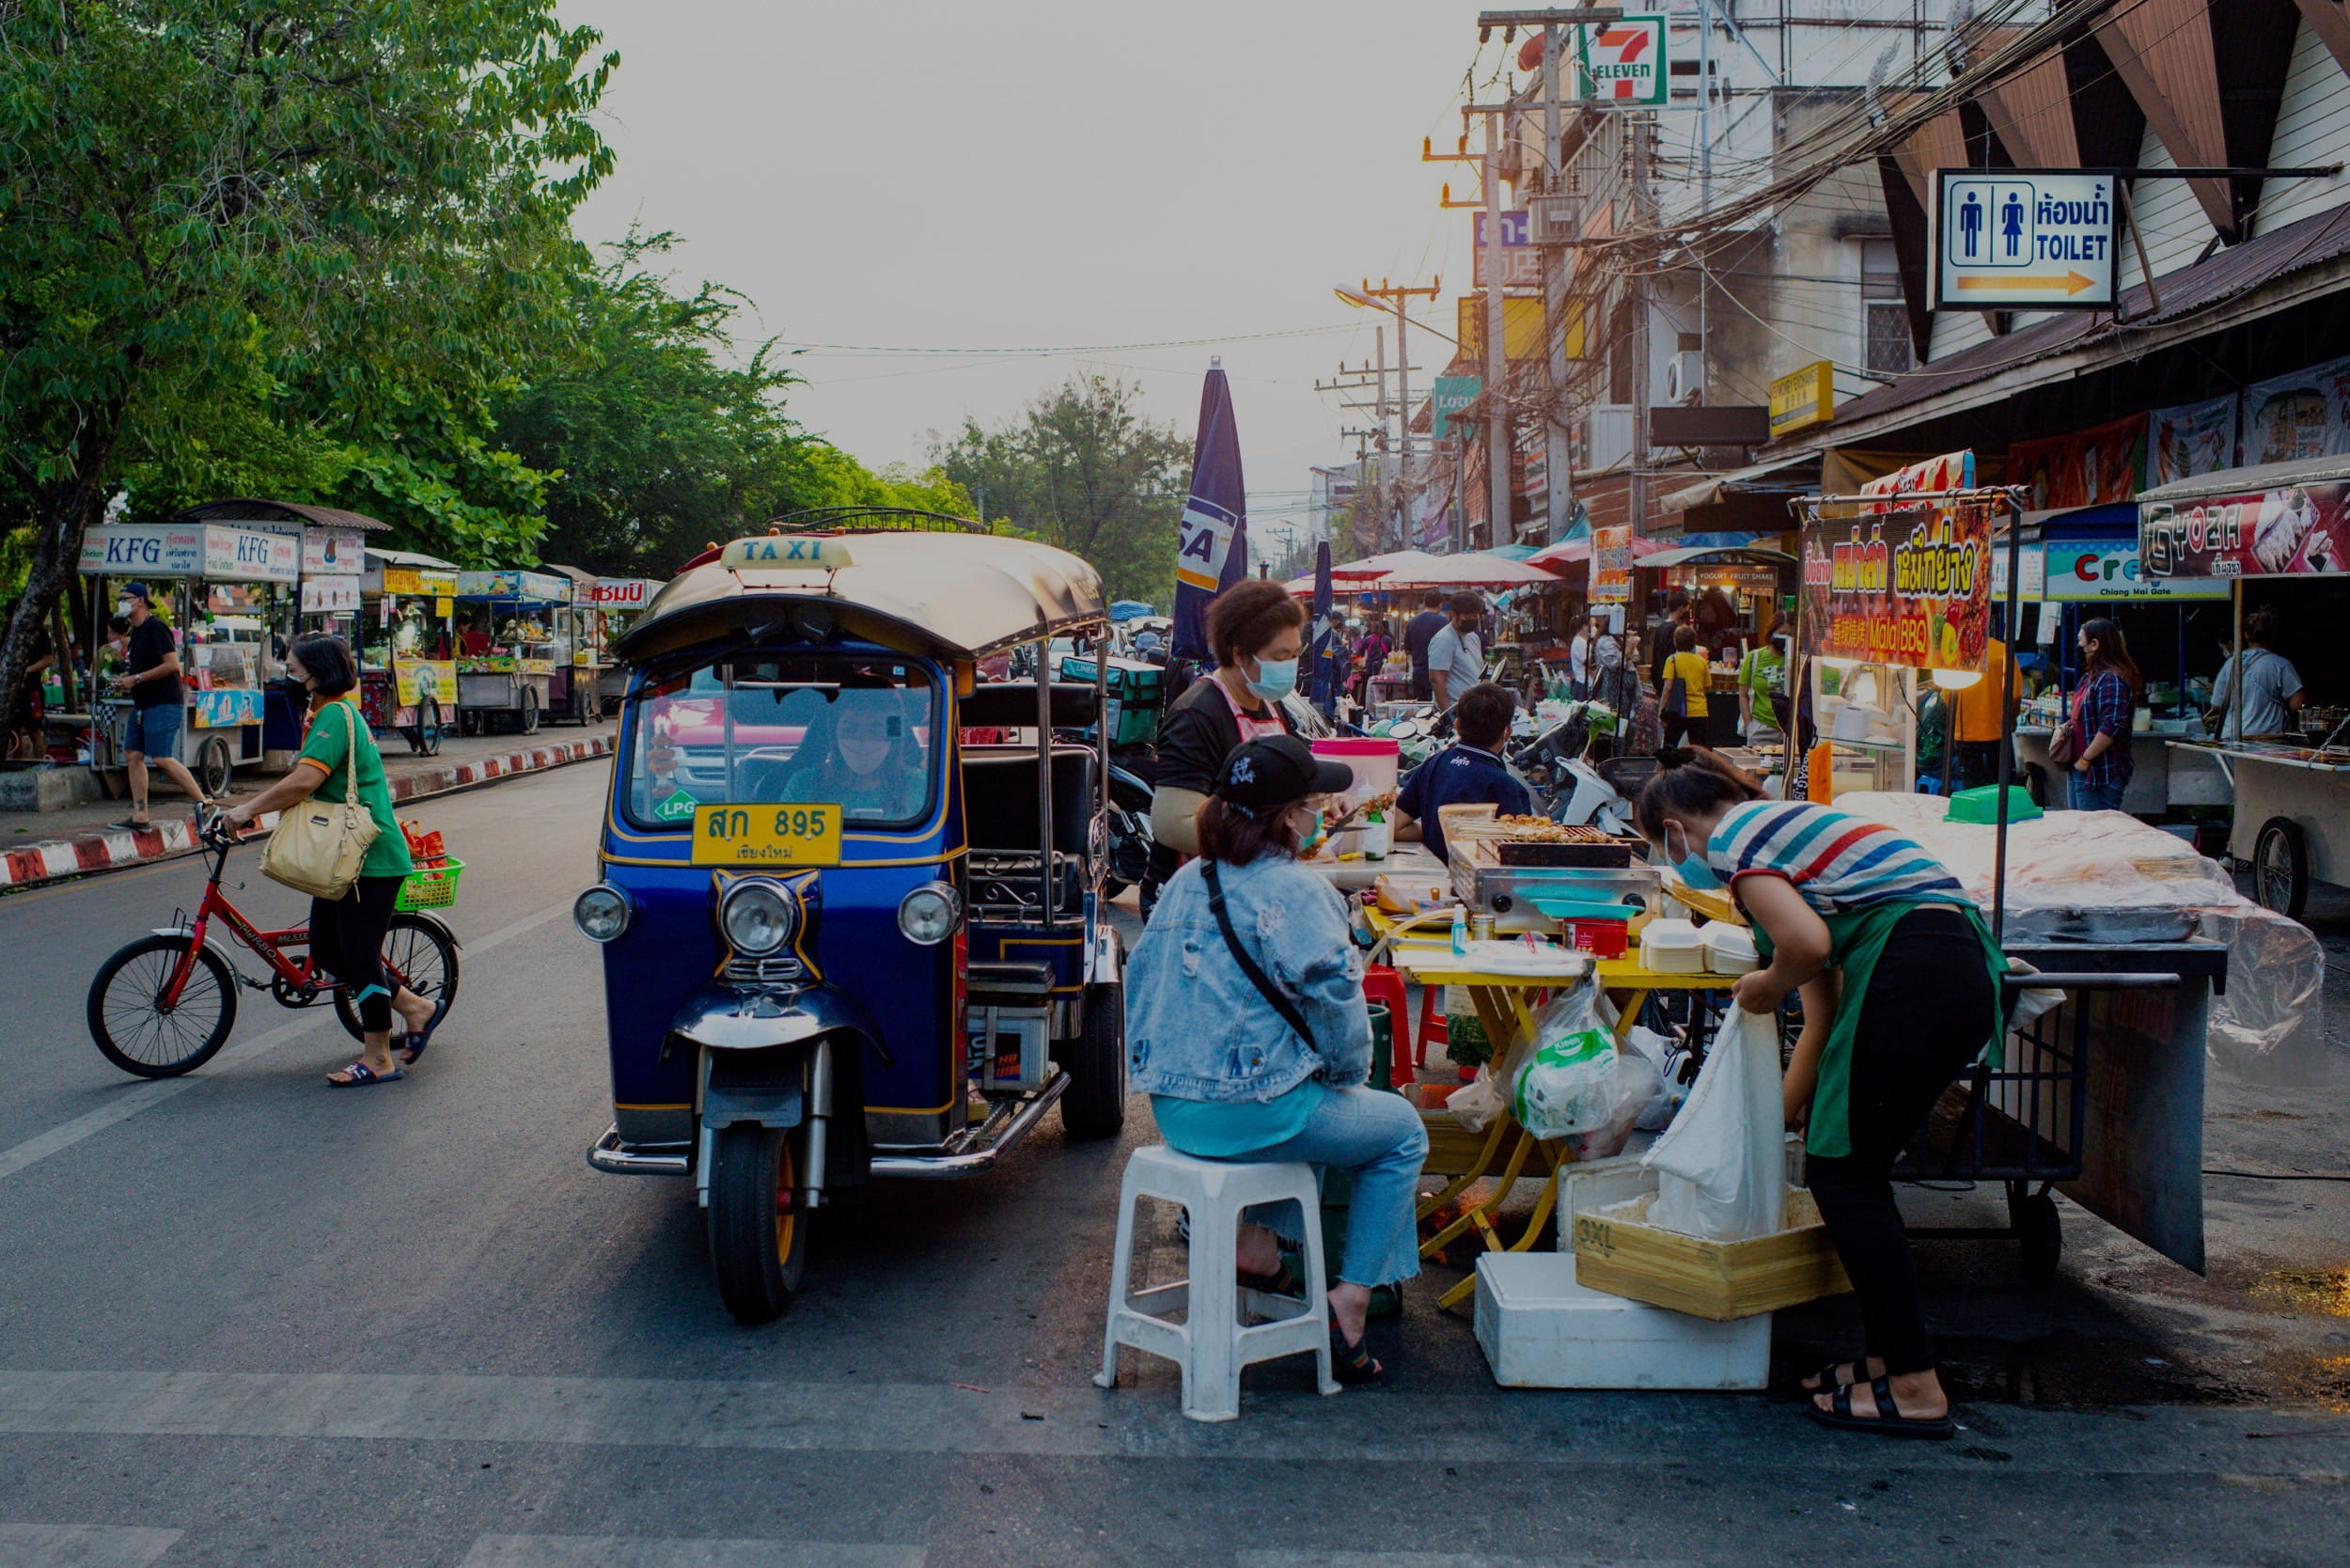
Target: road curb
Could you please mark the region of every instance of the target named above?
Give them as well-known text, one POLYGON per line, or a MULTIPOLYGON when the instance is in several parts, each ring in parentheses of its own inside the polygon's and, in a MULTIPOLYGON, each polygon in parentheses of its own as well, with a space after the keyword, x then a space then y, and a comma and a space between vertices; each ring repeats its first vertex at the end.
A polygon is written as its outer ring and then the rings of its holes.
MULTIPOLYGON (((110 828, 0 851, 0 892, 26 887, 51 881, 175 857, 197 849, 191 820, 164 820, 147 829, 110 828)), ((388 780, 396 805, 611 755, 612 736, 599 735, 552 745, 529 747, 462 762, 399 772, 388 780)), ((274 812, 257 821, 263 830, 274 826, 274 812)))

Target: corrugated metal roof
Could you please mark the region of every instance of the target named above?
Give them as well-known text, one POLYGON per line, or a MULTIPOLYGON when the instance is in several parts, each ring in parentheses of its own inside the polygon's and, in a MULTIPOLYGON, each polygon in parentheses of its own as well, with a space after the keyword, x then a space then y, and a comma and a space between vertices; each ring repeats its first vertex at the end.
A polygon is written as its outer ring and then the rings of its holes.
POLYGON ((247 497, 222 499, 188 508, 174 516, 173 521, 198 522, 255 521, 306 523, 318 526, 366 531, 387 531, 391 525, 354 511, 306 504, 247 497))
POLYGON ((2092 312, 2068 313, 1974 345, 1909 373, 1839 408, 1828 431, 1917 404, 2013 368, 2071 351, 2126 341, 2146 328, 2185 318, 2303 269, 2317 266, 2350 254, 2350 205, 2327 211, 2220 252, 2201 263, 2156 277, 2151 292, 2143 283, 2123 291, 2122 323, 2092 312))

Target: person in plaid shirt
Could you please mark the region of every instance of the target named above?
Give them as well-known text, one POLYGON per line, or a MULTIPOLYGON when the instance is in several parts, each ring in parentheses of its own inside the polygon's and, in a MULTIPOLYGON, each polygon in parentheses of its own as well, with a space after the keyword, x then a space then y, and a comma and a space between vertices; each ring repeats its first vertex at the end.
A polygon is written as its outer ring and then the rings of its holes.
POLYGON ((2077 810, 2118 809, 2134 773, 2131 715, 2143 681, 2116 622, 2100 617, 2082 623, 2076 642, 2085 664, 2085 678, 2074 696, 2070 722, 2081 745, 2068 790, 2071 808, 2077 810))

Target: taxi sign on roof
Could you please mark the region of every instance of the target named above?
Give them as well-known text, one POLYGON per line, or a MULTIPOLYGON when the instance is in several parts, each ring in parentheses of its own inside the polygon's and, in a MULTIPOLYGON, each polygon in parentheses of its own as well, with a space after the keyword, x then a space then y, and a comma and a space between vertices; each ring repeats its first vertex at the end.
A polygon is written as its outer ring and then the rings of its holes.
POLYGON ((1939 168, 1932 249, 1934 308, 1940 310, 2111 308, 2116 299, 2115 246, 2118 205, 2111 176, 2060 170, 1977 170, 1939 168))
POLYGON ((796 570, 832 572, 854 565, 855 560, 845 541, 836 537, 799 535, 763 535, 735 540, 724 547, 718 565, 728 570, 791 571, 796 570))

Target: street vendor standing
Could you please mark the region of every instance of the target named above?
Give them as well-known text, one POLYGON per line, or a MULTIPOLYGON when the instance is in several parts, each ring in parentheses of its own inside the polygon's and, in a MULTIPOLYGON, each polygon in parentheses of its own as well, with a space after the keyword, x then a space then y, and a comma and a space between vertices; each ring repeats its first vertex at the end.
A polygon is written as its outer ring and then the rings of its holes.
POLYGON ((1739 1007, 1774 1015, 1790 991, 1800 991, 1804 1025, 1782 1081, 1786 1121, 1807 1131, 1809 1185, 1864 1312, 1866 1341, 1859 1358, 1825 1367, 1808 1382, 1814 1418, 1828 1425, 1883 1435, 1950 1438, 1954 1430, 1924 1325, 1908 1243, 1889 1172, 1946 1086, 1998 1035, 1997 972, 2005 966, 1977 908, 1956 878, 1917 844, 1890 829, 1814 803, 1763 799, 1760 784, 1711 751, 1666 753, 1666 765, 1641 791, 1634 810, 1638 830, 1692 887, 1727 887, 1749 919, 1765 967, 1739 978, 1731 991, 1739 1007))
POLYGON ((1216 597, 1206 613, 1205 631, 1218 667, 1178 698, 1161 722, 1157 745, 1158 766, 1152 814, 1152 836, 1167 874, 1174 870, 1171 854, 1197 855, 1198 845, 1196 819, 1229 755, 1246 742, 1292 732, 1279 700, 1295 689, 1304 639, 1305 611, 1280 584, 1251 578, 1216 597))
POLYGON ((2245 649, 2228 659, 2213 687, 2210 718, 2216 735, 2225 741, 2283 733, 2307 701, 2302 681, 2292 662, 2273 650, 2280 624, 2276 612, 2264 607, 2247 616, 2244 626, 2245 649))

